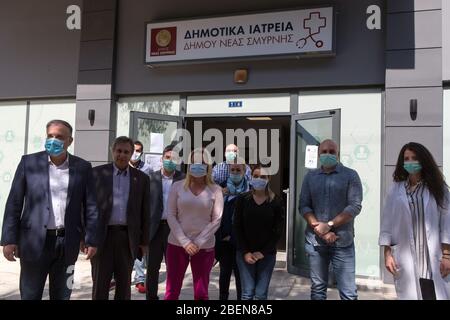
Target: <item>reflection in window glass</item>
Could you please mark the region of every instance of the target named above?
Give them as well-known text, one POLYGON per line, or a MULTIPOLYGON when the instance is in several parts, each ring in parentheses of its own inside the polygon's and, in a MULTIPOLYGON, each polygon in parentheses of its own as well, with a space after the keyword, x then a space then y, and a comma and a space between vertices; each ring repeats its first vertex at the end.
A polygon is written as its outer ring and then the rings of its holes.
POLYGON ((154 97, 150 96, 148 97, 128 97, 119 99, 117 103, 117 131, 116 136, 129 136, 130 111, 134 111, 178 116, 179 114, 179 97, 154 97))

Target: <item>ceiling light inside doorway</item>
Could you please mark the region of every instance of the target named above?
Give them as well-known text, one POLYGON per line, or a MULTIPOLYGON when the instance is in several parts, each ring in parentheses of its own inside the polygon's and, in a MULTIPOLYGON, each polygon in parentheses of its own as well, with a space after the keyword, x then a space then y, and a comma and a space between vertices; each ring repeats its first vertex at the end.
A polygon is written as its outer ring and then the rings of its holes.
POLYGON ((270 117, 247 117, 248 120, 256 121, 263 120, 263 121, 272 120, 272 118, 270 117))

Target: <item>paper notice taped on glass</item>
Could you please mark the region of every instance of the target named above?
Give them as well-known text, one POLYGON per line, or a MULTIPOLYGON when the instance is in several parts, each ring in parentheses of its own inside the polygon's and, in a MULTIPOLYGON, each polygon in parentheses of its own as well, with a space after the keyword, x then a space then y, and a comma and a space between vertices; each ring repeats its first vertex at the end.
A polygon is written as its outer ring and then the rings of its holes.
POLYGON ((153 131, 150 135, 150 153, 160 153, 162 154, 164 147, 164 134, 162 133, 153 133, 153 131))
POLYGON ((145 157, 145 162, 150 165, 153 171, 158 171, 160 170, 162 166, 161 159, 162 155, 148 154, 146 154, 145 157))
POLYGON ((305 157, 305 168, 314 169, 318 168, 317 167, 318 157, 318 146, 316 145, 308 145, 306 146, 305 157))

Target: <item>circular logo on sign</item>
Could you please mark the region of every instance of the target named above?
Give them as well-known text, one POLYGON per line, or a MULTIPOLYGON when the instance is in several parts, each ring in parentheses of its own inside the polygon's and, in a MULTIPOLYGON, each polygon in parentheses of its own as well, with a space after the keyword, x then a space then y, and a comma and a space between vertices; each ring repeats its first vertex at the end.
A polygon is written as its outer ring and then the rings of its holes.
POLYGON ((156 43, 161 47, 165 47, 169 45, 172 37, 170 32, 169 31, 164 29, 165 30, 160 30, 156 35, 156 43))

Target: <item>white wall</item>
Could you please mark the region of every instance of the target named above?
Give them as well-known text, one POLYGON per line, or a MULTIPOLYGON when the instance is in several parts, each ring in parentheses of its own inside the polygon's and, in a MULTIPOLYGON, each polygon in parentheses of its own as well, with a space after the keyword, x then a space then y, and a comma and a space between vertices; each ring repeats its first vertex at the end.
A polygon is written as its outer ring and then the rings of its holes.
POLYGON ((231 114, 256 113, 260 114, 269 113, 290 112, 290 96, 286 93, 281 93, 279 94, 260 94, 238 95, 208 96, 194 96, 188 97, 187 104, 187 114, 191 115, 200 114, 231 114), (243 106, 235 107, 229 107, 230 102, 239 103, 243 106))

